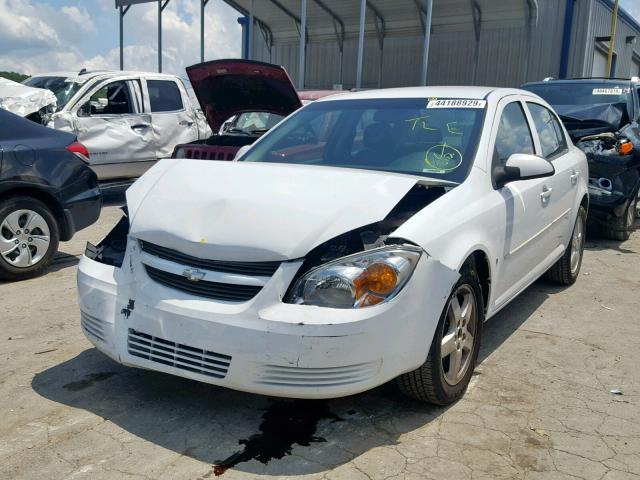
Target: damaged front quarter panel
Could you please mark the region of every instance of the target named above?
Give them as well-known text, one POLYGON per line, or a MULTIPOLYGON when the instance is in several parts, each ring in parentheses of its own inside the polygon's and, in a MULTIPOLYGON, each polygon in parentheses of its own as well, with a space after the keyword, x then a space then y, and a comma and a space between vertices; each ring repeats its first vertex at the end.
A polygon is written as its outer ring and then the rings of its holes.
POLYGON ((630 202, 634 201, 640 186, 640 132, 638 122, 632 122, 616 132, 607 132, 587 136, 576 140, 576 146, 586 154, 589 164, 589 184, 591 219, 599 223, 610 223, 614 218, 623 216, 630 202), (632 150, 627 153, 623 153, 630 148, 622 146, 629 141, 632 145, 632 150))

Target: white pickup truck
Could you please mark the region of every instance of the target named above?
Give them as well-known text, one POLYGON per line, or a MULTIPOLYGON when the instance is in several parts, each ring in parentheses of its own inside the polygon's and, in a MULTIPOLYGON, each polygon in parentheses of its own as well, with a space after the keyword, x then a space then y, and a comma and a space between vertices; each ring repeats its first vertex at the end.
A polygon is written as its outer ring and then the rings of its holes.
POLYGON ((176 145, 208 138, 211 132, 201 111, 192 104, 184 84, 179 77, 165 74, 121 71, 100 71, 88 72, 83 70, 78 73, 60 72, 36 75, 22 83, 27 86, 50 90, 58 98, 54 114, 45 116, 47 126, 74 133, 87 148, 90 155, 89 163, 101 181, 138 177, 159 159, 170 157, 176 145))

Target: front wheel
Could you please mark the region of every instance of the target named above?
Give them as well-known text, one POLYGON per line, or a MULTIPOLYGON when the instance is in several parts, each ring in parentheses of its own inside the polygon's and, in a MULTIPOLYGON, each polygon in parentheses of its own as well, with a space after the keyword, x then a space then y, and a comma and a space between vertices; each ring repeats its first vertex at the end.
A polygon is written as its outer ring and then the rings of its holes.
POLYGON ((474 269, 465 267, 459 280, 454 287, 439 321, 426 362, 417 369, 397 377, 397 385, 404 394, 415 399, 438 405, 447 405, 459 399, 467 388, 477 359, 484 316, 484 310, 480 284, 474 269))
POLYGON ((619 241, 624 241, 628 240, 634 227, 638 213, 637 204, 638 206, 638 197, 634 196, 633 200, 630 201, 624 213, 621 217, 615 217, 609 225, 604 226, 603 233, 606 238, 619 241))
POLYGON ((59 231, 57 223, 49 208, 41 202, 35 199, 27 197, 12 197, 0 202, 0 278, 8 280, 20 280, 39 275, 52 259, 57 249, 59 240, 59 231))
POLYGON ((580 206, 572 234, 570 242, 563 255, 547 272, 547 279, 563 285, 572 285, 577 280, 579 273, 582 261, 585 242, 586 220, 587 214, 586 209, 582 206, 580 206))

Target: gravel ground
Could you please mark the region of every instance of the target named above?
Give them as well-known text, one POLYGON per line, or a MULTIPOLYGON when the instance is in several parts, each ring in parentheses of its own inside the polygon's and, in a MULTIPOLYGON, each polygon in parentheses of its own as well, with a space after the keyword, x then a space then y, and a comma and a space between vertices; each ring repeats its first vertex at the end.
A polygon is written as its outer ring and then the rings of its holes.
POLYGON ((45 276, 24 282, 0 284, 0 400, 0 479, 155 479, 256 478, 353 479, 625 479, 640 478, 640 239, 640 232, 624 243, 589 239, 579 282, 567 289, 539 280, 486 325, 478 370, 463 400, 448 408, 438 408, 405 400, 389 385, 356 396, 324 402, 289 402, 233 391, 152 372, 123 368, 95 350, 80 332, 75 282, 76 265, 87 240, 98 241, 120 217, 116 206, 105 207, 99 222, 60 247, 61 251, 45 276))

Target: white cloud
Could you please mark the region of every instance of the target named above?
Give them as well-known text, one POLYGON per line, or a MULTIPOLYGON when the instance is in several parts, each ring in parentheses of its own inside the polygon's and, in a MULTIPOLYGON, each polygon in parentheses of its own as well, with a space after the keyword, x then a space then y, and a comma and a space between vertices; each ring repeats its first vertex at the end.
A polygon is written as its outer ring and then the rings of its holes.
POLYGON ((87 10, 83 7, 79 8, 75 6, 63 6, 61 10, 65 16, 66 15, 71 22, 79 26, 83 31, 88 32, 95 32, 96 30, 95 26, 87 10))
MULTIPOLYGON (((0 57, 0 70, 11 70, 30 74, 62 70, 78 71, 82 68, 115 69, 119 67, 119 52, 117 22, 117 12, 113 7, 113 0, 101 0, 95 7, 99 15, 113 15, 115 30, 105 31, 109 22, 100 21, 97 26, 92 19, 91 10, 68 3, 56 8, 37 0, 0 0, 0 43, 3 47, 0 57), (96 41, 105 36, 111 37, 104 41, 105 45, 104 51, 96 55, 86 55, 82 46, 90 40, 96 41), (104 10, 108 2, 112 7, 104 10)), ((185 76, 185 67, 200 61, 200 13, 199 0, 171 1, 163 13, 163 71, 185 76)), ((133 5, 125 17, 124 28, 125 47, 124 52, 125 69, 157 71, 157 4, 133 5)), ((236 21, 238 14, 220 0, 211 0, 207 6, 205 20, 205 59, 240 56, 241 30, 236 21)))

